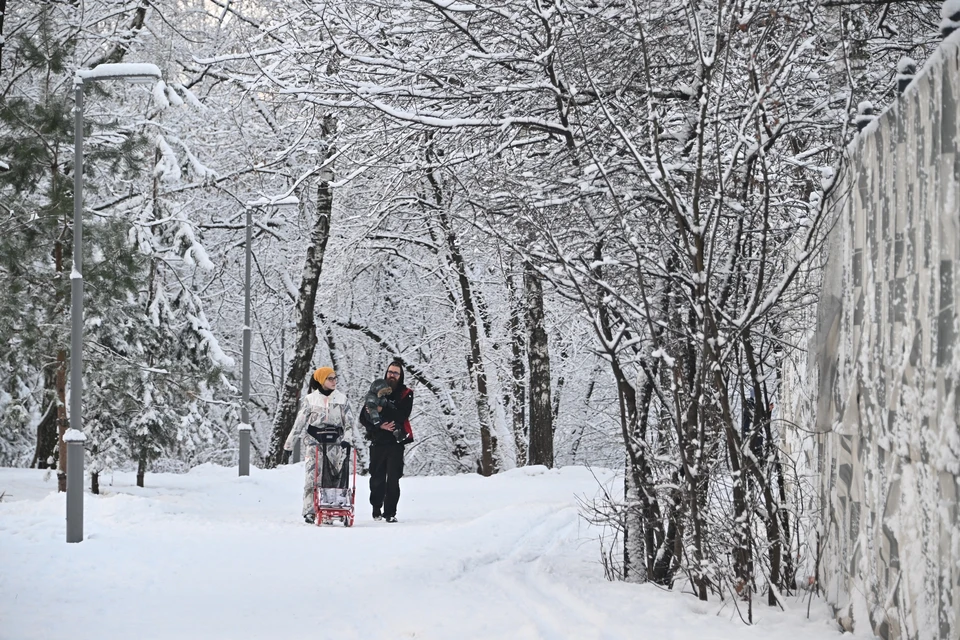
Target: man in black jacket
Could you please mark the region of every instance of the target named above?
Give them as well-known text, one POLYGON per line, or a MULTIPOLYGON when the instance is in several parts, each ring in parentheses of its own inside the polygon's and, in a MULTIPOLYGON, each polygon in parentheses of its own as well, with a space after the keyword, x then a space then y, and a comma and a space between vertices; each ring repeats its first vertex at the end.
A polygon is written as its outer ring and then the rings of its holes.
POLYGON ((413 391, 404 385, 404 372, 401 360, 396 359, 387 368, 385 378, 392 391, 386 398, 388 402, 379 409, 379 422, 374 422, 365 407, 360 414, 360 421, 366 429, 366 436, 370 443, 370 500, 374 520, 384 519, 388 522, 395 523, 397 506, 400 495, 399 481, 403 473, 404 445, 414 440, 409 422, 413 401, 413 391))

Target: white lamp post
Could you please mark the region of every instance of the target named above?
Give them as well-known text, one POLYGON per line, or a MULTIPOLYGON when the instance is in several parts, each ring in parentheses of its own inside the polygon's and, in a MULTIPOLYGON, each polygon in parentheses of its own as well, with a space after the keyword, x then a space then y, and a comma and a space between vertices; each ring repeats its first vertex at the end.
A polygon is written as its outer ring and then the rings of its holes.
POLYGON ((246 226, 245 253, 245 272, 244 289, 245 293, 244 320, 242 339, 242 390, 241 423, 238 427, 239 435, 239 476, 249 476, 250 442, 251 427, 248 410, 250 387, 250 357, 252 332, 250 315, 251 305, 252 226, 252 213, 254 209, 260 210, 269 206, 296 206, 300 203, 296 196, 288 196, 263 197, 245 204, 246 226))
POLYGON ((67 482, 66 537, 68 543, 83 541, 83 443, 85 439, 83 432, 82 409, 83 283, 82 270, 83 238, 82 234, 83 138, 83 89, 85 84, 106 80, 120 79, 132 82, 151 82, 161 79, 160 69, 154 64, 101 64, 92 69, 77 70, 74 80, 75 102, 74 215, 73 265, 71 275, 71 358, 70 428, 64 435, 67 451, 67 482))

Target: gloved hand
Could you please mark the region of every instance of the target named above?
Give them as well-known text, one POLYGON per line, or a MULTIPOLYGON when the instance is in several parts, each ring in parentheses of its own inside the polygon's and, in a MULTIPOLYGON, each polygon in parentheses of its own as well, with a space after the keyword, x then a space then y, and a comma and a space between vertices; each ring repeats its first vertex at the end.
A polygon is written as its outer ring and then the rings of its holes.
POLYGON ((292 453, 293 452, 288 450, 284 450, 282 454, 281 460, 281 464, 285 464, 283 465, 289 464, 291 457, 292 453))
POLYGON ((344 449, 345 451, 349 452, 352 447, 350 443, 345 441, 341 441, 340 443, 340 447, 344 449))

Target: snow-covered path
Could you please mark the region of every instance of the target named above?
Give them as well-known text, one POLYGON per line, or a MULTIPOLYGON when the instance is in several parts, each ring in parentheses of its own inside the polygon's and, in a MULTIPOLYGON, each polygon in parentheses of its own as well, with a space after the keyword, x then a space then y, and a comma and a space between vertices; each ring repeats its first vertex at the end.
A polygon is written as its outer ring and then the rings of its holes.
POLYGON ((299 517, 302 464, 269 471, 253 470, 250 478, 236 478, 236 470, 204 465, 184 475, 149 474, 145 490, 134 486, 132 473, 102 479, 103 496, 86 495, 85 541, 65 544, 64 496, 55 493, 55 479, 35 470, 0 469, 0 491, 7 494, 0 503, 0 639, 9 640, 68 638, 75 640, 220 638, 347 639, 539 639, 636 638, 716 640, 759 638, 819 640, 839 637, 822 604, 814 602, 812 620, 806 620, 806 605, 798 601, 786 614, 759 607, 757 626, 745 628, 734 609, 648 586, 606 582, 599 561, 598 531, 578 518, 576 496, 593 497, 599 480, 615 487, 618 481, 611 472, 533 467, 486 478, 473 475, 404 479, 398 525, 372 521, 367 506, 366 478, 360 478, 357 522, 353 528, 307 526, 299 517))

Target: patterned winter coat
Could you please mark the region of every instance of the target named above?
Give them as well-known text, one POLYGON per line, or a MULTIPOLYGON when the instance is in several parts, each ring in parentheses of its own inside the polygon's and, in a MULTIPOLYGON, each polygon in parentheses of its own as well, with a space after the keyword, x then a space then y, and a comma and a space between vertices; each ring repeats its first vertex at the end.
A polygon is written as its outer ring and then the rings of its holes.
POLYGON ((292 429, 284 445, 284 450, 291 451, 296 438, 302 438, 301 450, 305 461, 305 479, 303 501, 303 516, 314 513, 313 493, 316 487, 337 487, 341 485, 340 471, 346 458, 346 451, 337 443, 326 447, 326 458, 324 462, 322 450, 314 438, 307 433, 307 427, 311 425, 332 424, 343 427, 344 433, 342 440, 352 445, 355 440, 352 433, 354 421, 346 396, 338 390, 333 390, 328 396, 316 391, 309 393, 306 397, 292 429), (316 467, 319 458, 320 468, 316 467))
POLYGON ((317 391, 311 392, 305 397, 303 406, 297 416, 293 427, 284 445, 285 450, 292 451, 294 442, 297 437, 304 438, 304 445, 311 445, 316 442, 307 434, 306 427, 310 425, 333 424, 343 427, 345 440, 352 444, 351 432, 353 423, 352 415, 346 396, 338 390, 333 390, 328 396, 317 391))

